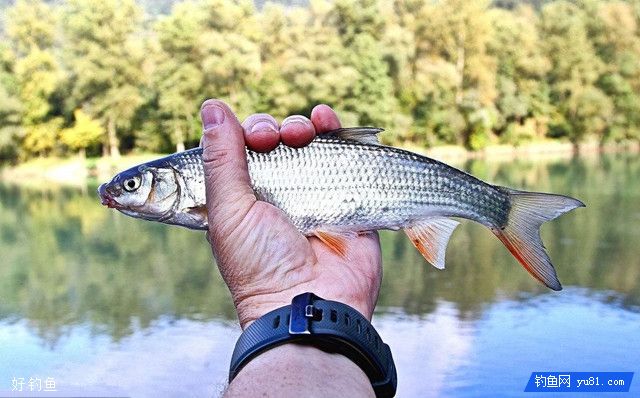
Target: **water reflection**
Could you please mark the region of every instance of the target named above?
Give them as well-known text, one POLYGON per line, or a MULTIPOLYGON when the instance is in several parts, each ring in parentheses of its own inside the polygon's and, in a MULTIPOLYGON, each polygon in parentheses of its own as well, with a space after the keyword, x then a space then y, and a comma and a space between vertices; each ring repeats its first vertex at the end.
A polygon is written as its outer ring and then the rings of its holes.
MULTIPOLYGON (((132 219, 101 207, 91 187, 84 192, 49 186, 39 190, 0 185, 0 319, 4 322, 24 322, 45 341, 53 345, 75 325, 88 325, 90 334, 107 335, 117 341, 161 319, 188 319, 202 321, 220 318, 234 319, 230 296, 212 263, 210 251, 202 233, 132 219)), ((506 163, 469 161, 463 167, 480 178, 523 189, 558 192, 579 198, 588 206, 543 227, 543 238, 565 286, 581 286, 605 303, 636 309, 640 304, 640 269, 635 245, 640 241, 640 162, 635 155, 618 154, 606 156, 541 162, 518 161, 506 163)), ((380 295, 380 312, 401 307, 403 312, 423 317, 435 311, 439 302, 445 301, 455 306, 458 319, 478 319, 489 304, 506 299, 526 300, 549 291, 536 283, 517 263, 488 230, 466 221, 453 235, 447 254, 447 270, 440 271, 427 265, 402 233, 383 232, 384 280, 380 295)))
MULTIPOLYGON (((640 270, 635 243, 640 241, 640 229, 636 228, 640 217, 640 162, 635 155, 620 154, 598 157, 573 159, 546 163, 521 161, 506 163, 493 163, 481 161, 468 161, 464 168, 475 175, 500 184, 530 190, 557 192, 580 198, 588 205, 542 227, 542 236, 557 269, 560 279, 565 286, 575 285, 606 292, 605 299, 627 307, 637 307, 640 303, 640 270)), ((485 305, 499 298, 525 299, 548 291, 536 283, 517 263, 488 230, 481 226, 466 222, 454 233, 447 254, 447 270, 441 271, 415 265, 424 263, 405 238, 398 234, 384 235, 385 276, 381 302, 387 305, 401 306, 408 312, 417 314, 431 312, 439 298, 456 303, 463 317, 477 317, 485 305)))

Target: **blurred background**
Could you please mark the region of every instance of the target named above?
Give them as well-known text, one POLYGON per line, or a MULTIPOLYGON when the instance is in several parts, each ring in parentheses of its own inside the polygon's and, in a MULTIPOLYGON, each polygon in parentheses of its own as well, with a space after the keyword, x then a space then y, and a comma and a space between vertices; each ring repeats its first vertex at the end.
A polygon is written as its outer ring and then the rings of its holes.
POLYGON ((23 0, 0 3, 0 396, 32 396, 27 380, 53 378, 61 396, 218 396, 224 387, 231 352, 239 331, 229 295, 217 271, 203 233, 132 219, 101 206, 95 192, 98 183, 129 165, 199 144, 198 108, 204 99, 215 96, 229 102, 241 118, 255 112, 268 112, 279 118, 295 113, 308 114, 317 103, 333 105, 346 125, 374 125, 388 129, 381 137, 387 143, 430 154, 486 180, 520 189, 561 193, 581 199, 588 205, 543 227, 542 235, 566 290, 555 293, 537 284, 489 231, 467 222, 454 233, 447 252, 447 267, 443 272, 428 265, 402 233, 383 232, 384 279, 374 324, 392 348, 399 372, 399 396, 520 396, 532 371, 638 371, 640 348, 640 157, 640 0, 500 1, 431 0, 243 1, 23 0), (11 391, 14 377, 26 380, 22 392, 11 391))
POLYGON ((281 3, 221 0, 182 1, 121 0, 3 1, 0 58, 0 160, 13 162, 39 156, 66 155, 85 151, 92 155, 137 151, 165 152, 198 144, 200 130, 197 111, 204 98, 217 97, 228 101, 242 118, 254 112, 269 112, 280 118, 295 113, 307 114, 318 102, 333 105, 348 125, 376 125, 390 130, 383 138, 389 143, 426 147, 444 144, 463 145, 475 151, 493 143, 521 144, 543 139, 565 139, 577 144, 589 139, 601 142, 640 138, 640 0, 588 0, 562 1, 529 0, 471 1, 391 0, 286 1, 281 3))

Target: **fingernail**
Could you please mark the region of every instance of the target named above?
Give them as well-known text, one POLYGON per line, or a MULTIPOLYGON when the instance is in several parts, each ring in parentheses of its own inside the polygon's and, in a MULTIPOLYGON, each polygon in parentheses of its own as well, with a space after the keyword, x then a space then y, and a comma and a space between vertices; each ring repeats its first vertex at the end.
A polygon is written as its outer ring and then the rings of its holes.
POLYGON ((281 127, 292 124, 296 124, 307 125, 311 123, 307 121, 309 120, 308 119, 302 116, 297 115, 293 115, 286 118, 282 123, 281 127))
POLYGON ((260 131, 272 131, 277 132, 277 128, 271 123, 264 121, 260 121, 255 124, 251 127, 250 133, 254 133, 260 131))
POLYGON ((202 123, 205 130, 221 125, 224 121, 225 117, 225 113, 223 109, 219 106, 214 104, 207 104, 201 111, 202 123))

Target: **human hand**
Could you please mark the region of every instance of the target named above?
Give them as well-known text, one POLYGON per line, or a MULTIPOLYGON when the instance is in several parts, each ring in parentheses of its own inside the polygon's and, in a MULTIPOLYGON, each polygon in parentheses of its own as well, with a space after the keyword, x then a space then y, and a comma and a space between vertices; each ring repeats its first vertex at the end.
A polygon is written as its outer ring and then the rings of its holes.
POLYGON ((364 233, 349 240, 346 249, 346 257, 340 256, 316 238, 303 236, 280 209, 266 202, 258 201, 250 185, 245 149, 245 145, 254 151, 267 152, 274 149, 280 143, 295 147, 305 146, 313 140, 314 136, 340 127, 340 122, 332 109, 325 105, 315 106, 309 119, 298 115, 287 117, 280 127, 272 116, 265 114, 252 114, 241 125, 230 108, 220 100, 207 100, 202 104, 203 136, 202 141, 209 229, 208 238, 221 273, 231 292, 241 326, 243 330, 253 321, 272 310, 289 304, 294 296, 309 291, 329 300, 339 301, 355 308, 370 320, 377 300, 381 279, 381 255, 377 232, 364 233))

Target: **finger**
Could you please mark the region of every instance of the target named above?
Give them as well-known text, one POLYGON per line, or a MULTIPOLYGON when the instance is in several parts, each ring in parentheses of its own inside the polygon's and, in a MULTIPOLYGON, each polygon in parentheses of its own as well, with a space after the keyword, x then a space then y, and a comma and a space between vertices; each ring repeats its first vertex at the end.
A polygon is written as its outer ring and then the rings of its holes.
POLYGON ((286 145, 293 147, 302 147, 310 143, 315 138, 315 127, 309 119, 300 115, 293 115, 284 119, 280 128, 280 140, 286 145))
POLYGON ((211 99, 204 102, 201 108, 201 115, 203 123, 203 134, 202 143, 209 228, 211 236, 214 240, 219 236, 225 236, 237 226, 256 200, 255 196, 250 186, 250 180, 248 172, 243 129, 231 109, 223 101, 211 99))
POLYGON ((311 113, 311 120, 314 126, 317 133, 319 134, 340 128, 341 124, 336 114, 332 108, 325 104, 321 104, 314 107, 311 113))
POLYGON ((277 147, 280 141, 280 135, 277 121, 270 115, 261 113, 262 114, 254 114, 248 117, 242 124, 244 131, 245 141, 247 146, 254 151, 259 152, 267 152, 272 150, 277 147))

